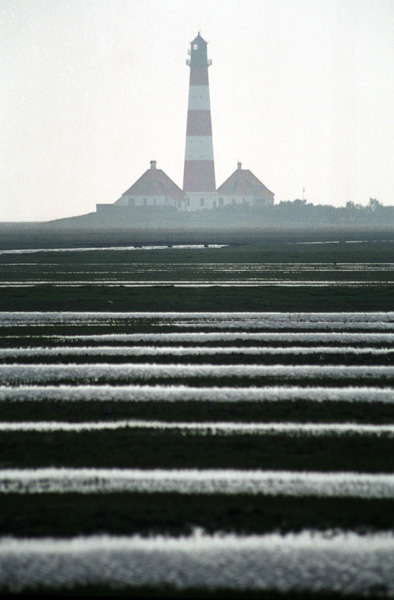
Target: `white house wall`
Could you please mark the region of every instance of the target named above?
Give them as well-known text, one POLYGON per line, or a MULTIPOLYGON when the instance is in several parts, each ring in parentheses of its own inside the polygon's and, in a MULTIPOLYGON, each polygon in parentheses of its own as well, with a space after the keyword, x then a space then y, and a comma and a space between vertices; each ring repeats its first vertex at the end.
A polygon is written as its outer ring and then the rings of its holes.
POLYGON ((177 201, 167 196, 122 196, 114 205, 121 206, 148 206, 152 207, 157 206, 169 206, 177 208, 182 209, 183 201, 177 201))

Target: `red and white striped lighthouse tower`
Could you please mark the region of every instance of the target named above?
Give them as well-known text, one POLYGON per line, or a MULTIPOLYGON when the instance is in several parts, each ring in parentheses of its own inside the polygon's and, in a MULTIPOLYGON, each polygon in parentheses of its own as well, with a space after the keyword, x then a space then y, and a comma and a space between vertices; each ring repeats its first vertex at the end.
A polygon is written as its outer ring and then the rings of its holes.
POLYGON ((212 135, 208 71, 212 61, 207 59, 207 43, 198 33, 197 37, 191 42, 190 59, 185 62, 190 68, 190 77, 187 124, 183 190, 187 194, 193 195, 195 193, 209 195, 216 192, 212 135))

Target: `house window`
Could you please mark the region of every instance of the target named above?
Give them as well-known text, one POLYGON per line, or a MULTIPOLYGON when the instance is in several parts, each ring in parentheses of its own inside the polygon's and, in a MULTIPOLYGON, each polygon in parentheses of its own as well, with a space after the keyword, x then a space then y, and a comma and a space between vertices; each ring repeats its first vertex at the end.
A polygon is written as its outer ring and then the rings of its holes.
POLYGON ((135 198, 129 198, 128 203, 129 206, 135 206, 135 198))
POLYGON ((232 198, 232 204, 235 204, 235 198, 232 198))
POLYGON ((143 205, 146 206, 147 206, 147 198, 143 198, 143 205))
POLYGON ((190 206, 190 198, 187 198, 187 206, 190 206))
POLYGON ((200 198, 200 206, 203 207, 205 202, 204 199, 205 198, 200 198))
POLYGON ((219 198, 219 207, 222 207, 224 204, 224 200, 223 198, 219 198))
POLYGON ((216 208, 217 202, 216 204, 216 200, 213 200, 213 208, 216 208))

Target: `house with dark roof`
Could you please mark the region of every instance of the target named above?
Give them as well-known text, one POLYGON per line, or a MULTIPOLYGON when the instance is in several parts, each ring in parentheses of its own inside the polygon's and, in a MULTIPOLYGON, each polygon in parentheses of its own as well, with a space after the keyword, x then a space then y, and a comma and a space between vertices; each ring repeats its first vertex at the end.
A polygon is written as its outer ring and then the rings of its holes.
POLYGON ((150 163, 150 168, 141 175, 141 176, 129 189, 125 191, 119 199, 112 204, 97 204, 97 211, 107 210, 119 207, 171 207, 180 210, 185 210, 185 197, 184 193, 170 177, 162 169, 157 169, 157 163, 153 159, 150 163))
POLYGON ((171 206, 178 209, 184 209, 185 200, 184 193, 170 177, 161 169, 157 169, 157 163, 153 159, 150 163, 150 167, 114 204, 120 206, 171 206))
POLYGON ((230 176, 217 190, 217 201, 219 207, 230 204, 244 204, 262 206, 272 206, 274 203, 274 195, 249 169, 242 169, 242 164, 238 161, 237 168, 230 176))

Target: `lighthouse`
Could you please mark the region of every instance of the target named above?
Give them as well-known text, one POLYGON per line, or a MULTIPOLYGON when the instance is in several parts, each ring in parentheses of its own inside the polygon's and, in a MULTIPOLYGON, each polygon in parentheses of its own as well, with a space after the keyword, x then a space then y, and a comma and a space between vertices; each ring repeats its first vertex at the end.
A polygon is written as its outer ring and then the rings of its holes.
POLYGON ((189 51, 190 58, 185 62, 190 68, 190 76, 187 121, 183 188, 186 198, 186 202, 188 210, 198 210, 202 208, 213 208, 216 204, 216 191, 210 103, 208 68, 213 61, 207 59, 207 43, 198 32, 197 36, 191 43, 191 47, 189 51))
POLYGON ((164 214, 172 218, 177 211, 191 212, 225 208, 229 205, 236 209, 236 205, 259 206, 272 206, 274 202, 274 195, 250 170, 242 168, 242 164, 238 162, 236 171, 216 190, 211 118, 208 68, 213 62, 207 58, 207 43, 199 33, 191 43, 190 58, 185 62, 190 68, 190 75, 187 120, 183 189, 178 187, 163 170, 157 168, 156 161, 151 161, 149 169, 129 188, 122 195, 114 204, 97 204, 96 212, 118 215, 119 221, 123 226, 126 219, 137 218, 152 219, 152 223, 161 223, 164 214))

